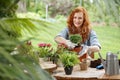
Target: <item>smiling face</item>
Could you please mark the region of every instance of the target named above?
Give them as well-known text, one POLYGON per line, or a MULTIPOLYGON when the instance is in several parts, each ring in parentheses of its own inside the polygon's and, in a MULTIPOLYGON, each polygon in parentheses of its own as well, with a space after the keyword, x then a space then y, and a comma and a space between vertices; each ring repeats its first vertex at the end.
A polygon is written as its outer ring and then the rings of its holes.
POLYGON ((73 21, 74 26, 77 27, 77 28, 82 26, 84 18, 83 17, 83 13, 82 12, 78 12, 74 14, 73 21))
POLYGON ((82 37, 82 42, 84 42, 88 39, 91 28, 90 23, 88 16, 88 14, 85 8, 84 8, 80 6, 78 7, 73 10, 72 11, 68 17, 67 22, 67 24, 69 31, 70 34, 76 34, 80 33, 82 37))

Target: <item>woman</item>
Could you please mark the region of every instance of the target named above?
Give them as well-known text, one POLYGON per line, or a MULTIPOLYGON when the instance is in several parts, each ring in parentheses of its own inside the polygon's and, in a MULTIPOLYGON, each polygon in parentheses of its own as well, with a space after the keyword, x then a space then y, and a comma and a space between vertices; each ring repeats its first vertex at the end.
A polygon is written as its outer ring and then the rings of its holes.
POLYGON ((75 46, 75 44, 69 41, 69 35, 72 34, 80 34, 82 37, 82 44, 84 44, 83 47, 82 51, 80 51, 80 54, 85 54, 83 53, 89 52, 87 53, 99 52, 101 47, 97 37, 95 31, 92 30, 90 26, 90 22, 89 21, 87 12, 85 8, 81 7, 78 7, 74 9, 70 14, 67 21, 67 28, 66 28, 59 33, 55 38, 55 40, 58 44, 59 43, 65 44, 68 48, 73 49, 75 46))

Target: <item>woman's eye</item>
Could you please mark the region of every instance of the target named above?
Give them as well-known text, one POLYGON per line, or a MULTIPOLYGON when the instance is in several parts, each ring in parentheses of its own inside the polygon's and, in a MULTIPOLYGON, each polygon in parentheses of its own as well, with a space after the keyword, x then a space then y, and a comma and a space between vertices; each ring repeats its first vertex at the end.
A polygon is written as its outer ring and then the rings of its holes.
POLYGON ((82 17, 79 17, 79 19, 82 19, 82 17))
POLYGON ((76 19, 76 17, 73 18, 76 19))

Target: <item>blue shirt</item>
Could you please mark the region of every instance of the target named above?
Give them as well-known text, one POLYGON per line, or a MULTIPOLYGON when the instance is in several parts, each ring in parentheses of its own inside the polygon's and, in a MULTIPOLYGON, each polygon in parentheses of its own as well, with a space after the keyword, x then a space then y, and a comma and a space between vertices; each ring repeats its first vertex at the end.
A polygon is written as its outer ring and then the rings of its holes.
MULTIPOLYGON (((101 47, 101 46, 98 39, 95 31, 91 30, 90 33, 89 38, 85 41, 84 45, 91 46, 95 46, 93 45, 99 46, 100 49, 101 47)), ((66 28, 60 32, 57 36, 60 36, 68 40, 69 38, 69 33, 68 28, 66 28)))

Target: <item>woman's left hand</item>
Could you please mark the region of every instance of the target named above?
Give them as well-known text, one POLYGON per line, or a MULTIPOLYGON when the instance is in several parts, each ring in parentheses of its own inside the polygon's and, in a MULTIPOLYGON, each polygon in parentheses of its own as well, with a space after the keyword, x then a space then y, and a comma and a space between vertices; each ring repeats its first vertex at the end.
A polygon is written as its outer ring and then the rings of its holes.
POLYGON ((88 52, 89 47, 86 45, 82 45, 82 49, 79 53, 80 57, 81 56, 88 52))

